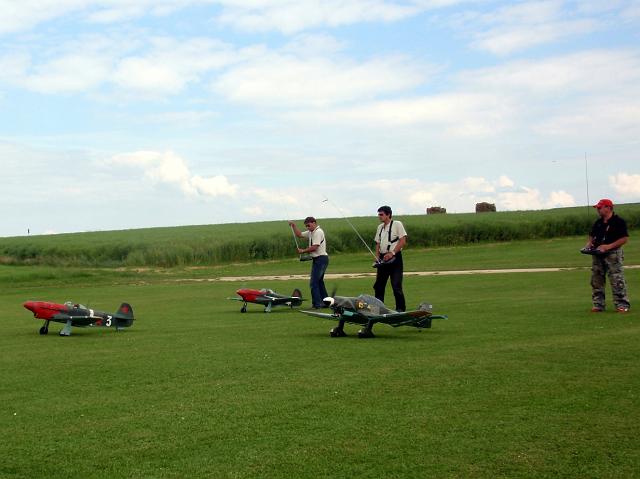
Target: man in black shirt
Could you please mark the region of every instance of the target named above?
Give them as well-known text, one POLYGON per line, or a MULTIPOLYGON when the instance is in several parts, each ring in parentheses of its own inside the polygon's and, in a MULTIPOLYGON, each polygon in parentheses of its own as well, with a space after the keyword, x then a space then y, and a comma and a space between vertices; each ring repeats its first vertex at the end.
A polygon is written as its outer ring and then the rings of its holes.
POLYGON ((594 207, 598 210, 599 219, 593 224, 586 247, 596 249, 602 254, 592 255, 592 273, 591 277, 593 312, 602 312, 605 308, 605 294, 606 274, 609 275, 613 296, 613 300, 617 311, 622 313, 629 311, 630 303, 627 296, 626 285, 623 268, 624 257, 622 247, 628 240, 627 223, 613 211, 613 202, 609 199, 601 199, 594 207))

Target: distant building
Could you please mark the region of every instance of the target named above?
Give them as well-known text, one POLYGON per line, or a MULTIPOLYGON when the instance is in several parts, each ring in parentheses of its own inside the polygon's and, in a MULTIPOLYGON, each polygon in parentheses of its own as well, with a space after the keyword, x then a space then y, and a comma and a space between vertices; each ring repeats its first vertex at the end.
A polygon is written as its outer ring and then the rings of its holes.
POLYGON ((431 214, 446 214, 446 208, 438 206, 431 206, 433 207, 428 207, 426 210, 426 214, 430 215, 431 214))
POLYGON ((490 203, 486 202, 479 202, 481 203, 476 203, 475 208, 475 212, 477 213, 492 212, 496 212, 496 208, 495 204, 490 203))

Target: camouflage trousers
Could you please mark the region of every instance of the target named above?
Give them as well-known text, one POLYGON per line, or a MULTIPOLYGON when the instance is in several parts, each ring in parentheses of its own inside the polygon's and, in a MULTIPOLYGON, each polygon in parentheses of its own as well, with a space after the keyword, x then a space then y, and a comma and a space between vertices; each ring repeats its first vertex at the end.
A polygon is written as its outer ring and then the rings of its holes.
POLYGON ((592 257, 592 273, 591 278, 592 296, 593 308, 605 309, 605 295, 606 275, 608 274, 611 286, 613 297, 613 301, 616 308, 629 308, 630 304, 627 295, 626 285, 623 268, 624 255, 622 249, 618 249, 606 255, 592 257))

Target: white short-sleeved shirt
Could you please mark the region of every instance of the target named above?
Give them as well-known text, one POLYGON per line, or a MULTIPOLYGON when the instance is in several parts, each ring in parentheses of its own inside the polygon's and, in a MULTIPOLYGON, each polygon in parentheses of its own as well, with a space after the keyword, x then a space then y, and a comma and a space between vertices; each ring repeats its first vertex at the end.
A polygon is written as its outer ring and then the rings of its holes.
POLYGON ((318 225, 315 230, 312 232, 308 230, 301 232, 302 236, 308 239, 309 246, 316 245, 320 245, 316 250, 311 252, 310 254, 313 258, 320 256, 327 255, 325 236, 323 231, 318 225))
POLYGON ((382 254, 393 250, 398 240, 407 235, 406 231, 402 223, 396 220, 392 220, 388 226, 381 222, 378 226, 374 240, 379 244, 379 250, 382 254), (391 229, 391 233, 389 236, 389 227, 391 229))

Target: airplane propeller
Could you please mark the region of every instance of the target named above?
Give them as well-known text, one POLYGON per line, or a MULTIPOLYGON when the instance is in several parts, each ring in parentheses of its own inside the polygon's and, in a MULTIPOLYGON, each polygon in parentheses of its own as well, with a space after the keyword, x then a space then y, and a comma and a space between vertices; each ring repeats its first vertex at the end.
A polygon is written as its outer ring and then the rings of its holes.
POLYGON ((335 301, 335 297, 337 293, 337 286, 338 285, 334 286, 330 294, 330 295, 323 299, 323 302, 326 307, 331 307, 334 305, 335 301))

